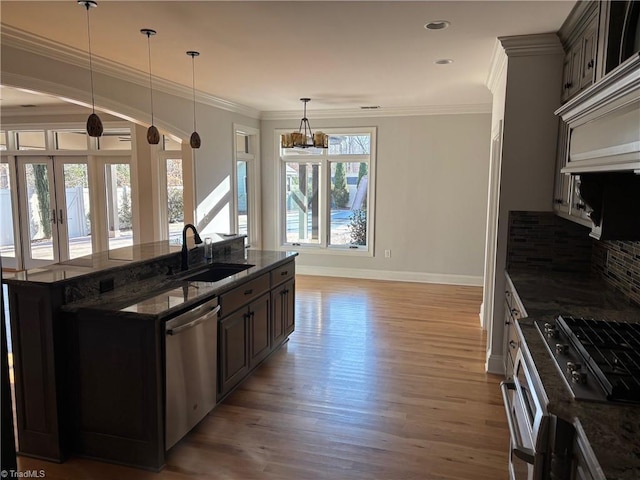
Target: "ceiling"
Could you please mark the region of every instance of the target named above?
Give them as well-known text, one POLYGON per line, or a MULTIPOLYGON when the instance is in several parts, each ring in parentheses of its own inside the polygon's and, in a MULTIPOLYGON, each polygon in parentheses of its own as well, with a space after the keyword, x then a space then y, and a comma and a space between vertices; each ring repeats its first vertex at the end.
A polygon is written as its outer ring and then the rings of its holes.
MULTIPOLYGON (((152 74, 190 88, 192 84, 192 64, 186 50, 198 50, 201 54, 195 60, 195 83, 198 91, 263 112, 302 110, 299 97, 312 97, 309 110, 351 109, 369 105, 390 108, 487 105, 492 99, 486 83, 492 53, 497 37, 558 31, 576 1, 351 1, 288 1, 226 1, 100 1, 97 8, 89 10, 92 52, 96 61, 105 59, 149 75, 147 37, 140 33, 140 28, 154 28, 158 33, 150 38, 152 74), (449 20, 451 27, 441 30, 427 30, 423 25, 436 20, 449 20), (445 65, 434 64, 438 59, 453 59, 453 63, 445 65)), ((1 23, 77 51, 87 52, 87 12, 74 1, 3 1, 1 5, 1 23)), ((2 87, 0 105, 4 107, 28 104, 38 105, 56 100, 2 87)))

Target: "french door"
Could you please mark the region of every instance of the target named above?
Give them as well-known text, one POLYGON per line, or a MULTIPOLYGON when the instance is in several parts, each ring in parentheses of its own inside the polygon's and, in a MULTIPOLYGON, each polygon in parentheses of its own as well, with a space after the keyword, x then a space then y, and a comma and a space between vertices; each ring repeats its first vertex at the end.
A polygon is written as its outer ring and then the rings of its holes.
POLYGON ((16 157, 18 202, 20 211, 19 226, 21 245, 22 268, 28 269, 91 254, 93 250, 91 232, 89 167, 86 157, 40 156, 16 157))

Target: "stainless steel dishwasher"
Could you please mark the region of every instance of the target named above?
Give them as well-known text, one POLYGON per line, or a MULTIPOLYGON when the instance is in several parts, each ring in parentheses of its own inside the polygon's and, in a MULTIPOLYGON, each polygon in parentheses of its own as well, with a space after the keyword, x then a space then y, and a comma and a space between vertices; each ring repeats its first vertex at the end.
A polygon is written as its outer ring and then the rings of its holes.
POLYGON ((217 358, 217 318, 220 308, 217 297, 176 317, 166 321, 166 397, 165 450, 169 449, 176 443, 214 408, 216 400, 217 358))

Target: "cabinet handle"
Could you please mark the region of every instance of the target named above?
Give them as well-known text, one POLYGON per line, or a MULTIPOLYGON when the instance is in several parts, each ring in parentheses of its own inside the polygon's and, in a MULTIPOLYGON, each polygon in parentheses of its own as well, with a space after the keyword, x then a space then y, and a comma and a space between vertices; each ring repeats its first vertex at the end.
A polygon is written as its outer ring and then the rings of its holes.
POLYGON ((515 308, 512 308, 511 310, 511 314, 514 316, 518 316, 520 315, 519 311, 515 308))
POLYGON ((557 204, 562 204, 562 199, 556 198, 555 200, 554 198, 554 203, 557 204))
POLYGON ((580 210, 584 210, 585 208, 585 204, 583 203, 578 203, 576 206, 576 208, 580 210))
POLYGON ((572 83, 570 82, 568 82, 564 84, 564 89, 567 90, 571 88, 572 87, 572 83))
POLYGON ((253 289, 249 289, 244 291, 244 295, 249 295, 253 293, 253 289))
POLYGON ((288 274, 288 270, 281 272, 281 276, 284 276, 288 274))
POLYGON ((516 342, 515 342, 512 340, 510 340, 509 343, 510 346, 515 349, 517 346, 516 342))
POLYGON ((587 65, 587 69, 592 69, 594 66, 594 61, 592 58, 588 63, 587 65))

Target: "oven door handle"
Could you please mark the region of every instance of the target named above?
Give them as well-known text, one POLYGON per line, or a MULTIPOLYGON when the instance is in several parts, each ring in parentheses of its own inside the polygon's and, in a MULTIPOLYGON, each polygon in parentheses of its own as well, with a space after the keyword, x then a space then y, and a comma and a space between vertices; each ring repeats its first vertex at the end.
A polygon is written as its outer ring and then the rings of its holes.
POLYGON ((512 409, 508 390, 516 390, 516 386, 514 382, 501 382, 500 386, 504 404, 510 436, 514 441, 516 446, 513 448, 513 452, 517 457, 526 462, 533 465, 535 461, 535 455, 534 451, 524 446, 519 443, 520 436, 517 434, 515 422, 511 413, 512 409))

